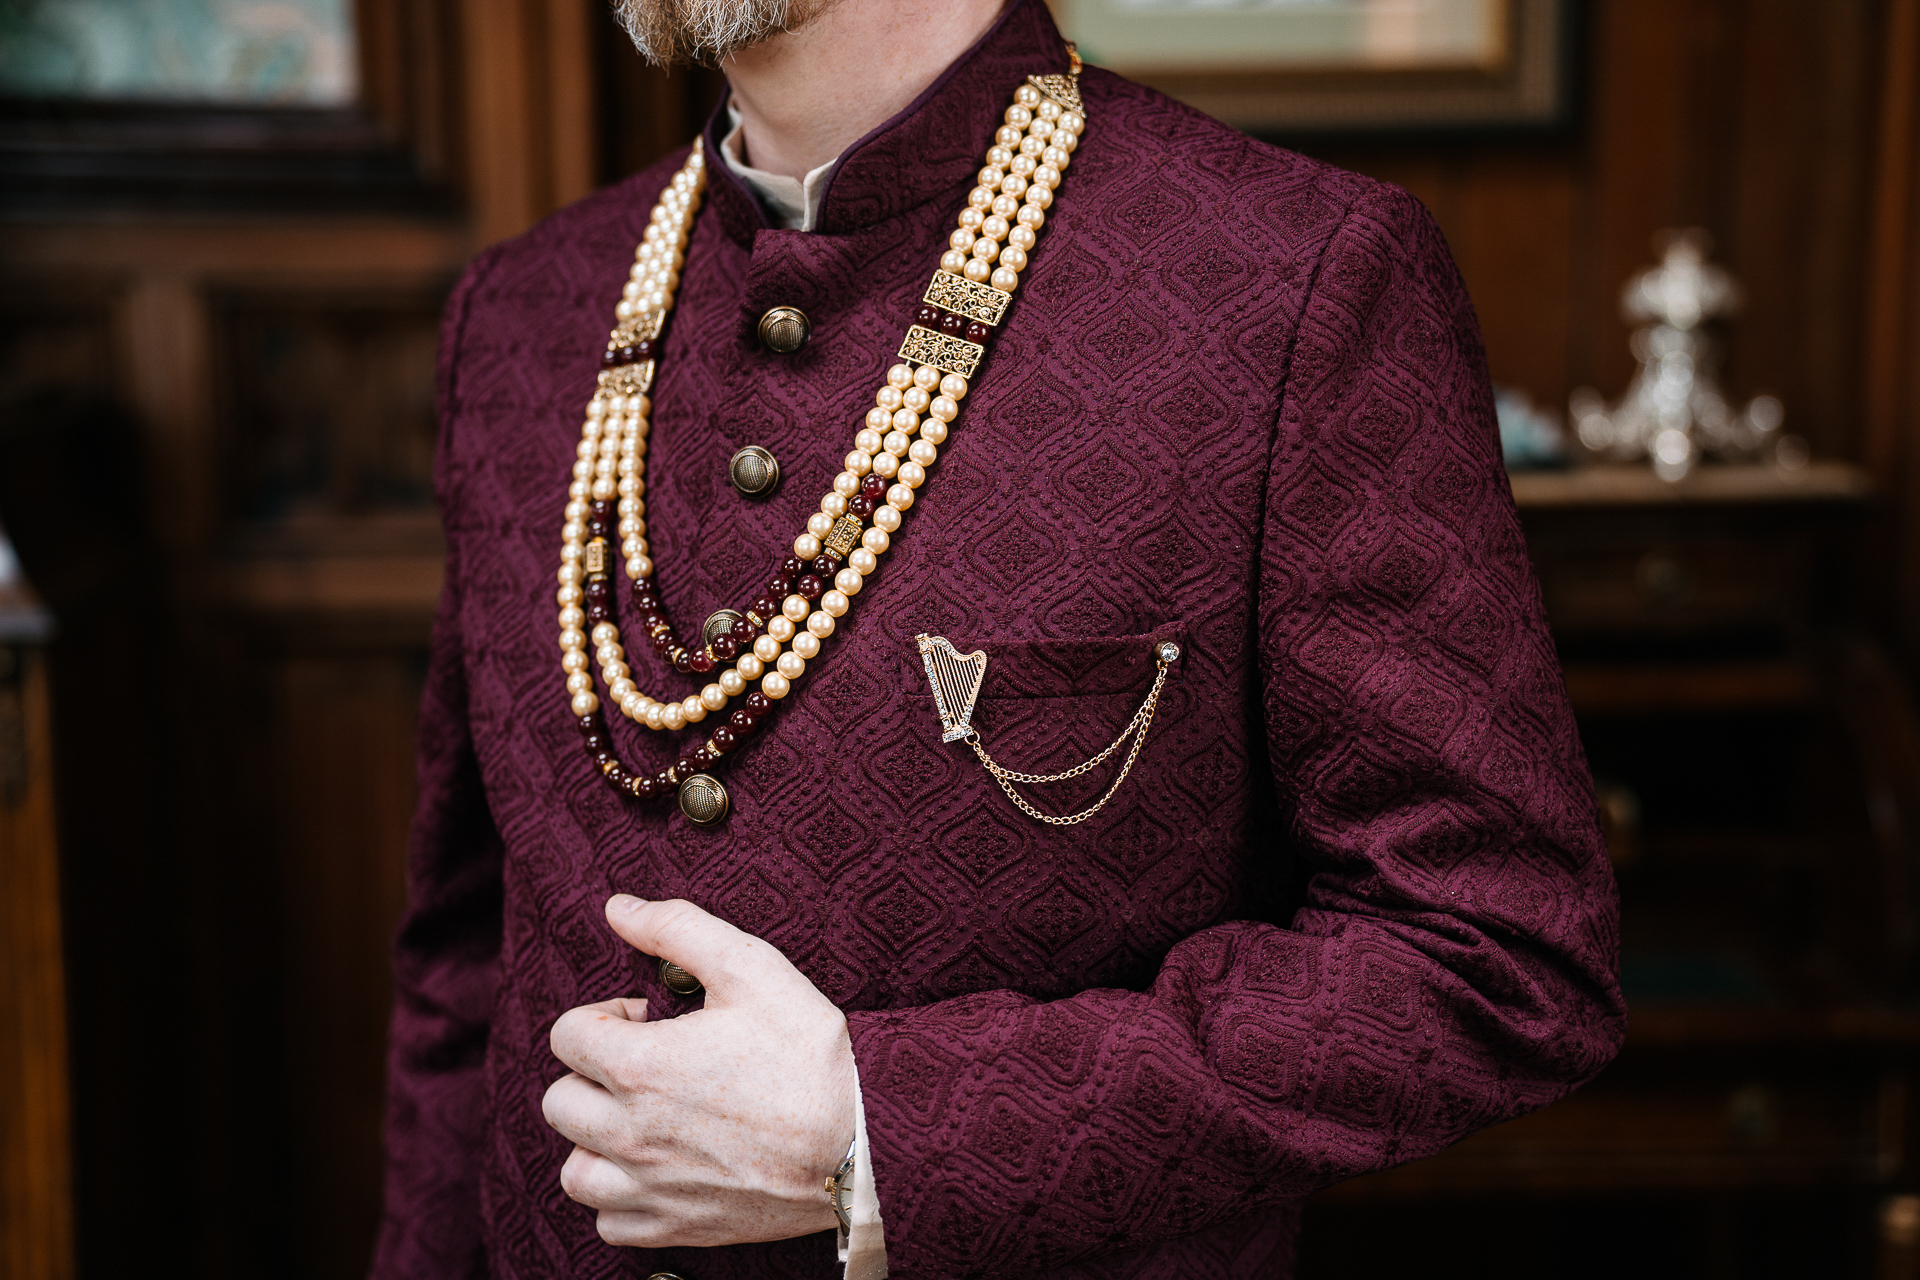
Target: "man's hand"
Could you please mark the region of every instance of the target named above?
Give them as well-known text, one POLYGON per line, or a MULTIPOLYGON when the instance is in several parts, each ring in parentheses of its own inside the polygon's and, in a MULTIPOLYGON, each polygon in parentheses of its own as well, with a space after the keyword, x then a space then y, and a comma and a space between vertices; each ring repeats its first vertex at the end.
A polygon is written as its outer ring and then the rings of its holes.
POLYGON ((557 1081, 544 1097, 547 1122, 577 1145, 561 1171, 562 1187, 578 1202, 598 1210, 598 1233, 611 1244, 649 1247, 709 1246, 790 1238, 833 1228, 837 1223, 822 1187, 844 1158, 854 1131, 855 1068, 845 1016, 772 946, 683 901, 650 902, 618 894, 606 906, 613 930, 643 953, 670 959, 705 984, 706 1007, 674 1019, 648 1023, 645 1000, 621 999, 569 1010, 550 1033, 553 1052, 575 1072, 557 1081))

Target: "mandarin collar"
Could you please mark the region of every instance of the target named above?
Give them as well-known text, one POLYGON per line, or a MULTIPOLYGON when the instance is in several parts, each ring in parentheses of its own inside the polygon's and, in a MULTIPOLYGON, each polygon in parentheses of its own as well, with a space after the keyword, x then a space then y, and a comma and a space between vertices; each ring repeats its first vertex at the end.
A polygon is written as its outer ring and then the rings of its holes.
MULTIPOLYGON (((905 109, 854 143, 838 158, 829 177, 815 232, 844 234, 894 218, 927 201, 961 188, 981 164, 1000 116, 1027 75, 1065 72, 1068 62, 1065 44, 1043 0, 1013 0, 992 26, 905 109)), ((729 237, 749 248, 756 234, 775 226, 744 182, 723 163, 708 168, 709 199, 729 237)), ((726 92, 704 130, 708 155, 717 157, 726 129, 726 92)))

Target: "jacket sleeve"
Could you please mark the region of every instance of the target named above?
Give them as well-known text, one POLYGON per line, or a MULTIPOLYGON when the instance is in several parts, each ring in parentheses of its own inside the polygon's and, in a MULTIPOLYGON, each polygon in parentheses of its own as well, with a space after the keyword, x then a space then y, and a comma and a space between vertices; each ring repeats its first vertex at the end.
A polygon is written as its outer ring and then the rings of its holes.
POLYGON ((1147 991, 1096 990, 1051 1003, 997 991, 908 1010, 850 1014, 892 1271, 896 1276, 1015 1276, 1168 1239, 1421 1155, 1555 1099, 1597 1072, 1616 1050, 1625 1022, 1616 982, 1617 910, 1587 773, 1500 461, 1484 357, 1471 307, 1437 227, 1411 196, 1383 187, 1357 201, 1325 246, 1296 332, 1272 447, 1259 583, 1259 677, 1273 781, 1307 877, 1302 904, 1287 926, 1234 921, 1199 931, 1173 948, 1147 991))
POLYGON ((478 1163, 486 1108, 482 1069, 495 993, 502 932, 502 844, 489 811, 470 734, 462 630, 458 462, 454 444, 459 346, 474 284, 490 262, 484 257, 471 268, 450 299, 442 332, 439 377, 440 438, 435 486, 450 536, 446 575, 433 629, 417 742, 419 795, 409 845, 408 902, 394 946, 395 1003, 390 1031, 384 1209, 372 1270, 375 1280, 485 1280, 478 1163))

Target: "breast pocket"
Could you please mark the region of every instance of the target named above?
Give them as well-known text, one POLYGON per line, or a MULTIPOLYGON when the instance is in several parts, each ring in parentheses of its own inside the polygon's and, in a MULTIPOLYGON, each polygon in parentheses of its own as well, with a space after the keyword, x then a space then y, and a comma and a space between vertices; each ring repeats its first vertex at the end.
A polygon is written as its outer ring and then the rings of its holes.
MULTIPOLYGON (((1071 770, 1113 746, 1154 692, 1159 675, 1158 648, 1169 641, 1185 650, 1187 639, 1185 624, 1171 623, 1134 635, 1060 638, 946 637, 960 654, 985 653, 986 663, 970 722, 994 763, 1011 775, 1051 775, 1071 770)), ((1133 755, 1135 742, 1130 738, 1104 761, 1071 778, 1048 784, 1008 778, 1041 811, 1055 816, 1079 811, 1099 798, 1133 755)), ((943 727, 931 680, 916 645, 912 643, 901 670, 902 693, 924 706, 924 722, 935 735, 943 727)), ((1166 688, 1160 688, 1153 722, 1142 727, 1150 745, 1167 709, 1166 688)), ((1157 769, 1136 763, 1136 773, 1123 785, 1126 790, 1144 783, 1151 791, 1157 769)), ((1169 666, 1169 684, 1178 676, 1179 660, 1169 666)), ((950 704, 948 710, 958 719, 962 707, 950 704)))

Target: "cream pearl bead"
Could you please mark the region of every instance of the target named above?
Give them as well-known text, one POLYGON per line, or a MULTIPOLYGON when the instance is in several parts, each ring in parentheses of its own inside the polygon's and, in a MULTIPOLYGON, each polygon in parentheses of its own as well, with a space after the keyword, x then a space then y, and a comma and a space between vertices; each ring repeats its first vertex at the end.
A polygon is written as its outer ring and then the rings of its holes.
POLYGON ((865 421, 868 428, 879 431, 885 431, 891 420, 891 412, 877 406, 867 412, 865 421))
POLYGON ((920 421, 920 414, 909 408, 903 407, 893 414, 892 424, 895 431, 906 433, 911 433, 918 429, 920 421))
POLYGON ((1015 101, 1020 105, 1033 110, 1043 105, 1043 96, 1035 86, 1022 83, 1015 91, 1015 101))
POLYGON ((686 723, 696 723, 705 719, 708 713, 708 709, 703 703, 700 697, 696 695, 683 700, 680 705, 686 723))
POLYGON ((823 639, 831 635, 835 629, 836 625, 834 618, 822 609, 811 614, 807 621, 807 629, 812 635, 823 639))
POLYGON ((646 700, 646 695, 636 691, 620 701, 619 710, 630 719, 638 720, 643 716, 646 700))
POLYGON ((824 513, 837 519, 846 513, 848 500, 844 495, 830 491, 821 500, 820 508, 824 513))
MULTIPOLYGON (((981 263, 990 263, 995 259, 1000 249, 1000 243, 997 239, 983 235, 975 241, 972 247, 973 257, 981 263)), ((967 270, 968 278, 972 278, 971 266, 967 270)))
POLYGON ((977 233, 985 216, 981 210, 968 206, 957 216, 957 223, 959 227, 977 233))
POLYGON ((898 363, 890 367, 886 375, 886 379, 889 386, 902 391, 913 384, 913 372, 910 366, 904 363, 898 363))
POLYGON ((887 410, 890 415, 901 406, 902 400, 901 390, 891 385, 881 387, 876 393, 875 400, 878 407, 887 410))
POLYGON ((618 492, 617 482, 610 478, 594 480, 590 491, 595 501, 609 501, 615 498, 618 492))
POLYGON ((913 441, 908 451, 908 456, 911 461, 924 467, 933 465, 938 456, 938 450, 934 444, 924 439, 913 441))
POLYGON ((1025 135, 1023 128, 1018 128, 1011 125, 1004 125, 995 132, 995 141, 997 145, 1008 147, 1017 147, 1025 135))
POLYGON ((1061 184, 1062 176, 1057 169, 1049 165, 1041 165, 1036 168, 1031 176, 1035 184, 1045 186, 1050 190, 1055 189, 1061 184))
POLYGON ((911 488, 916 489, 925 482, 926 474, 923 465, 909 461, 901 464, 898 473, 899 482, 911 488))
POLYGON ((622 703, 637 692, 637 687, 629 680, 623 677, 607 681, 609 699, 618 704, 622 703))
POLYGON ((1026 193, 1025 202, 1041 210, 1049 208, 1054 198, 1051 189, 1043 185, 1037 184, 1026 193))
POLYGON ((703 688, 699 696, 701 702, 708 710, 717 711, 725 708, 728 702, 729 694, 722 683, 717 682, 709 684, 703 688))
POLYGON ((884 438, 882 431, 891 429, 891 419, 889 418, 887 427, 883 429, 866 428, 856 434, 855 449, 868 455, 868 465, 870 466, 872 454, 882 451, 884 438))
POLYGON ((1003 266, 995 269, 989 278, 989 286, 1004 293, 1013 293, 1017 287, 1019 282, 1019 273, 1011 267, 1003 266))
POLYGON ((1021 155, 1012 158, 1006 167, 1009 173, 1030 179, 1038 164, 1031 156, 1021 155))
POLYGON ((742 655, 736 663, 736 670, 747 682, 760 678, 765 668, 764 663, 752 654, 742 655))
POLYGON ((591 692, 582 692, 572 696, 570 705, 573 715, 577 718, 591 715, 599 709, 599 698, 591 692))
POLYGON ((952 398, 942 395, 932 399, 928 407, 928 415, 944 424, 950 422, 957 416, 958 406, 952 398))
POLYGON ((967 279, 976 283, 983 283, 991 276, 991 267, 987 262, 977 257, 972 257, 966 262, 962 273, 967 279))
POLYGON ((618 643, 619 639, 619 632, 617 627, 609 622, 602 622, 595 625, 591 633, 593 643, 595 647, 599 648, 618 643))
POLYGON ((854 475, 851 471, 843 471, 836 476, 832 486, 834 491, 846 497, 850 498, 858 493, 861 483, 861 477, 854 475))
POLYGON ((1010 149, 997 145, 990 148, 986 155, 986 159, 988 163, 1004 169, 1017 162, 1019 158, 1010 149))
POLYGON ((571 648, 563 653, 562 664, 563 670, 570 675, 574 673, 588 670, 590 665, 587 654, 583 650, 576 648, 571 648))
POLYGON ((740 672, 734 669, 729 669, 721 674, 717 683, 726 697, 737 696, 745 691, 746 683, 740 672))
POLYGON ((929 406, 931 398, 925 389, 916 386, 906 390, 903 394, 903 408, 917 414, 924 414, 929 406))
POLYGON ((579 563, 572 561, 564 561, 557 572, 558 581, 564 584, 571 584, 580 582, 585 574, 579 563))
POLYGON ((862 543, 863 547, 876 555, 882 554, 887 551, 890 545, 890 538, 886 531, 878 528, 868 528, 862 536, 862 543))
POLYGON ((571 522, 584 522, 591 513, 590 505, 583 501, 573 501, 568 503, 565 509, 565 519, 571 522))
POLYGON ((776 663, 776 672, 790 681, 800 678, 804 674, 806 667, 805 661, 799 654, 789 651, 781 654, 776 663))
POLYGON ((874 553, 862 546, 854 549, 848 557, 848 566, 864 576, 870 575, 877 569, 878 561, 874 553))
POLYGON ((793 544, 794 554, 803 560, 810 560, 821 554, 822 546, 820 539, 810 534, 803 534, 796 538, 793 544))
POLYGON ((977 235, 971 230, 963 227, 955 230, 949 237, 949 244, 950 250, 958 252, 966 252, 973 247, 977 235))
POLYGON ((883 450, 898 457, 906 454, 912 443, 907 433, 903 430, 896 430, 888 434, 883 441, 883 450))
POLYGON ((651 576, 653 569, 653 563, 646 555, 630 558, 626 563, 626 572, 631 579, 643 579, 651 576))
MULTIPOLYGON (((825 594, 830 595, 837 593, 848 598, 858 594, 864 584, 863 575, 856 569, 848 567, 840 569, 834 580, 834 590, 825 594)), ((823 608, 825 598, 823 595, 823 608)))
POLYGON ((590 497, 590 488, 587 482, 576 479, 569 484, 568 493, 569 498, 583 502, 590 497))
POLYGON ((792 645, 793 652, 803 659, 810 661, 817 656, 821 649, 820 640, 810 632, 802 632, 795 636, 792 645))
POLYGON ((1030 203, 1022 206, 1017 215, 1020 224, 1037 231, 1044 224, 1045 214, 1036 206, 1030 203))
POLYGON ((837 589, 825 591, 820 600, 821 611, 835 618, 843 617, 849 609, 851 602, 848 594, 837 589))
POLYGON ((561 633, 559 640, 560 647, 565 651, 584 650, 586 646, 586 636, 576 628, 564 628, 561 633))
POLYGON ((940 269, 947 274, 963 274, 965 265, 968 260, 968 254, 962 250, 950 249, 942 255, 940 262, 940 269))
POLYGON ((665 725, 664 714, 664 707, 656 702, 649 702, 642 711, 641 721, 647 728, 658 731, 664 729, 665 725))
POLYGON ((662 722, 668 730, 678 730, 685 727, 687 720, 684 710, 679 702, 665 703, 662 712, 662 722))
POLYGON ((895 484, 889 488, 886 494, 886 500, 889 505, 903 512, 911 508, 915 500, 915 495, 912 489, 903 484, 895 484))
POLYGON ((1020 206, 1020 202, 1007 197, 1002 197, 1007 211, 1003 214, 1000 210, 1001 201, 997 201, 994 216, 987 218, 983 224, 981 235, 1001 242, 1005 241, 1011 228, 1008 219, 1012 217, 1020 206))
MULTIPOLYGON (((586 620, 584 612, 576 606, 569 606, 560 610, 557 621, 562 628, 576 631, 584 625, 586 620)), ((581 646, 584 647, 584 639, 581 646)))
POLYGON ((752 649, 753 654, 763 661, 773 661, 778 658, 781 647, 781 641, 769 635, 763 635, 755 640, 752 649))
POLYGON ((1028 256, 1023 250, 1010 245, 1000 253, 1000 262, 1002 267, 1018 273, 1028 266, 1028 256))
POLYGON ((1048 135, 1048 141, 1051 147, 1070 153, 1077 147, 1077 139, 1071 131, 1057 128, 1048 135))
POLYGON ((888 505, 884 505, 877 508, 873 514, 873 522, 876 527, 891 534, 900 528, 902 521, 901 514, 898 509, 888 505))
POLYGON ((874 456, 873 467, 873 473, 889 480, 898 472, 899 462, 898 456, 886 451, 874 456))
POLYGON ((830 533, 835 522, 833 517, 829 516, 823 512, 816 512, 808 518, 807 532, 817 538, 823 538, 830 533))
POLYGON ((964 399, 969 389, 969 382, 963 375, 956 373, 949 373, 942 377, 940 384, 941 393, 948 398, 957 402, 964 399))
POLYGON ((593 686, 593 678, 590 672, 583 670, 568 675, 566 679, 566 688, 571 695, 592 690, 593 686))
POLYGON ((761 691, 768 698, 776 701, 784 698, 790 691, 791 687, 790 680, 776 672, 767 674, 761 684, 761 691))
POLYGON ((782 603, 782 614, 797 623, 803 620, 811 610, 811 606, 805 598, 797 594, 789 594, 782 603))
POLYGON ((569 606, 578 605, 584 597, 581 587, 571 584, 567 584, 562 586, 556 591, 555 602, 562 606, 569 606))
POLYGON ((948 428, 943 421, 930 421, 922 426, 920 433, 920 439, 937 446, 945 442, 949 434, 948 428))
POLYGON ((781 615, 770 620, 767 627, 767 635, 775 641, 776 645, 790 640, 797 630, 796 620, 781 615))

